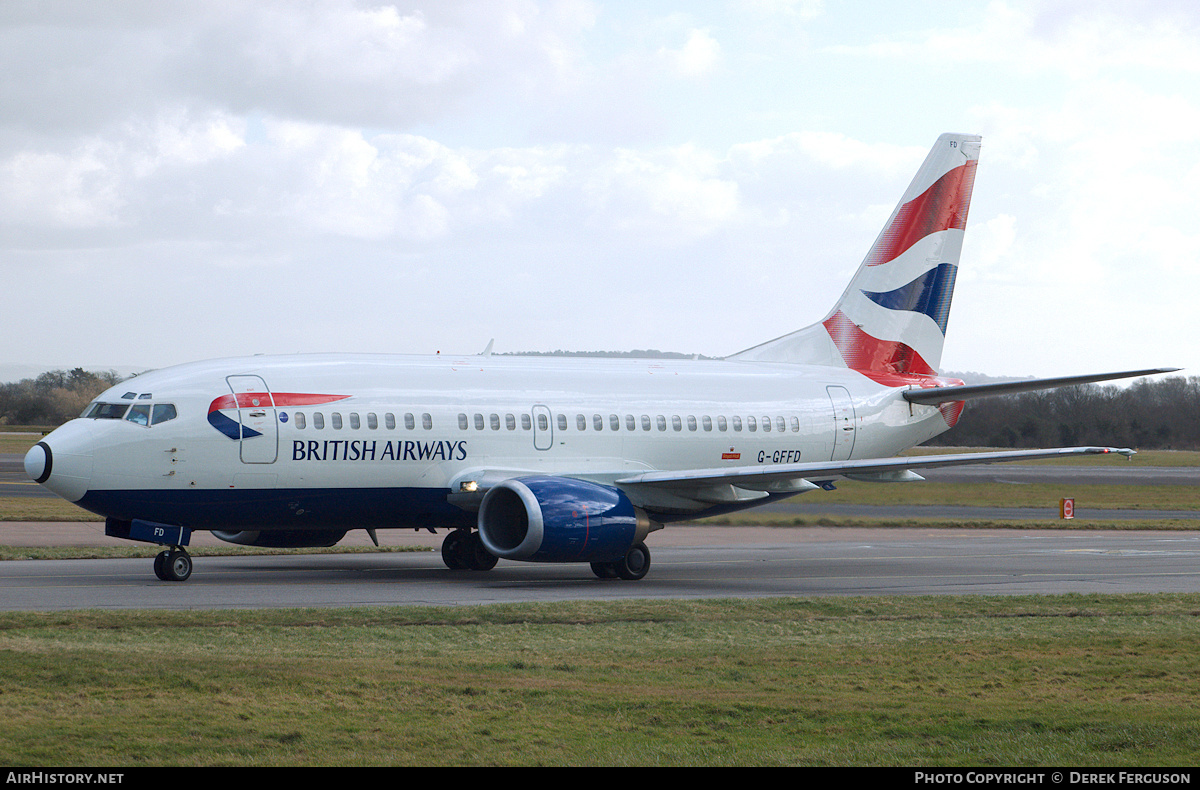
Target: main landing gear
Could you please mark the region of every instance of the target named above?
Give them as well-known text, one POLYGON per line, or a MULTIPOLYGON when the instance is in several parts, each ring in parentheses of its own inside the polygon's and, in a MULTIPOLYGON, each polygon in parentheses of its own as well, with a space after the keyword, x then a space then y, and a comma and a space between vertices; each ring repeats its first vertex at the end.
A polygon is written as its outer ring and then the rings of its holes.
POLYGON ((638 543, 629 549, 623 557, 617 560, 608 562, 592 562, 591 567, 594 574, 601 579, 607 579, 640 580, 646 575, 650 567, 651 561, 650 552, 644 543, 638 543))
MULTIPOLYGON (((496 566, 498 559, 483 546, 479 533, 460 527, 448 533, 443 541, 441 549, 443 561, 450 570, 488 571, 496 566)), ((589 563, 596 577, 607 579, 639 580, 646 576, 651 564, 650 552, 644 543, 638 543, 629 549, 624 556, 614 561, 589 563)))
POLYGON ((488 571, 495 567, 499 559, 486 550, 478 533, 465 529, 453 529, 444 539, 441 549, 443 561, 450 570, 465 570, 488 571))

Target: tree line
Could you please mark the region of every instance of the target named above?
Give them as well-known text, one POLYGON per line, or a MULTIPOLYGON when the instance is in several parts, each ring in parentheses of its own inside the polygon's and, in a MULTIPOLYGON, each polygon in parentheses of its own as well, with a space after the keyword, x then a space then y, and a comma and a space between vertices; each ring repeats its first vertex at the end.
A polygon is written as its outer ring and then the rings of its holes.
POLYGON ((57 426, 80 415, 87 404, 106 389, 121 381, 122 377, 114 371, 96 372, 76 368, 70 371, 60 370, 48 371, 34 378, 8 383, 0 383, 0 425, 57 426))
POLYGON ((1200 449, 1200 377, 1173 376, 1139 379, 1128 386, 1091 384, 968 401, 955 427, 925 444, 944 446, 979 446, 1013 448, 1095 445, 1130 447, 1136 449, 1200 449))

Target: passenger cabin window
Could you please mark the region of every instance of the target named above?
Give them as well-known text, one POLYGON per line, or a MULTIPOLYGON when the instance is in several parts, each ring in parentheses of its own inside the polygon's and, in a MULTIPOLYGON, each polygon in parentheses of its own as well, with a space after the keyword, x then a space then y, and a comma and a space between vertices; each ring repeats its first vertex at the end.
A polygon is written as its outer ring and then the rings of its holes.
POLYGON ((367 418, 367 424, 369 429, 374 430, 378 429, 378 419, 376 414, 372 413, 368 413, 367 418))
POLYGON ((404 413, 404 420, 405 428, 409 430, 415 429, 415 424, 414 415, 411 413, 404 413))
POLYGON ((422 425, 424 429, 428 430, 432 429, 433 425, 431 414, 427 413, 422 413, 422 425))
POLYGON ((482 414, 476 413, 474 416, 474 426, 476 430, 484 430, 484 418, 482 414))
POLYGON ((579 414, 576 419, 577 430, 581 431, 585 431, 587 427, 587 423, 585 415, 579 414))
POLYGON ((331 427, 336 430, 340 430, 343 426, 342 418, 340 413, 336 412, 331 414, 331 427))
MULTIPOLYGON (((521 424, 523 430, 531 430, 532 426, 531 418, 529 414, 521 414, 521 424)), ((545 430, 544 425, 541 430, 545 430)))
POLYGON ((295 419, 294 424, 297 429, 305 429, 306 425, 306 419, 304 413, 295 413, 295 419))
POLYGON ((469 419, 466 413, 458 413, 458 424, 460 430, 467 430, 469 427, 469 419))
POLYGON ((324 428, 325 426, 323 413, 317 412, 313 414, 313 420, 314 428, 319 430, 324 428))
POLYGON ((558 428, 561 430, 567 430, 567 417, 563 414, 558 414, 557 417, 558 428))
POLYGON ((349 423, 351 428, 356 430, 360 428, 361 424, 359 415, 356 413, 351 413, 349 416, 349 423))
POLYGON ((514 415, 510 413, 505 415, 505 426, 507 430, 512 431, 516 429, 516 420, 514 415))

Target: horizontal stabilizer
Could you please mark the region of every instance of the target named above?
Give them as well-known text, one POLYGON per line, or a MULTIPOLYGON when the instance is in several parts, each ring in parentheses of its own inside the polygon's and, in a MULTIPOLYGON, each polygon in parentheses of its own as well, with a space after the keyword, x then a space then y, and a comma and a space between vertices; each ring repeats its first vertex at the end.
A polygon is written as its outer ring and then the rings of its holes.
POLYGON ((920 404, 936 404, 960 401, 972 398, 1011 394, 1126 378, 1151 375, 1178 371, 1180 368, 1160 368, 1132 371, 1041 379, 1034 379, 979 385, 970 385, 938 387, 905 391, 902 395, 908 402, 920 404))

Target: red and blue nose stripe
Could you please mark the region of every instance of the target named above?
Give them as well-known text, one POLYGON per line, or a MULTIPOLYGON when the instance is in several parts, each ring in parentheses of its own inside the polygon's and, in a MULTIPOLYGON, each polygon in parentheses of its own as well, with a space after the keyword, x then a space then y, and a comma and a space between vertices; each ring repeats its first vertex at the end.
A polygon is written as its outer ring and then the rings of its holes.
POLYGON ((325 394, 252 392, 219 396, 210 403, 207 418, 210 425, 228 437, 235 440, 260 436, 260 432, 243 426, 239 420, 226 414, 226 410, 276 407, 275 408, 326 404, 346 399, 351 396, 325 394))

